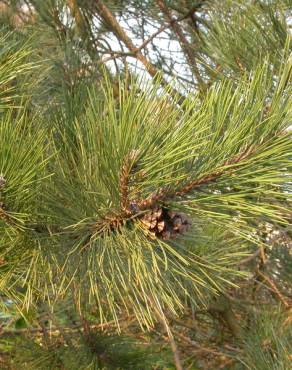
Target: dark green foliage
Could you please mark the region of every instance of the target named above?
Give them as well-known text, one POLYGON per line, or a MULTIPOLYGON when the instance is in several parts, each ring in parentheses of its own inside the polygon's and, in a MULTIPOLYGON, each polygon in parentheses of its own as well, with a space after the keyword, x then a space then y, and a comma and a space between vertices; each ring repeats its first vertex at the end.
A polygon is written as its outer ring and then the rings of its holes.
POLYGON ((108 335, 104 333, 90 334, 90 337, 84 337, 78 332, 72 336, 72 334, 61 341, 58 339, 51 339, 46 343, 40 343, 37 341, 32 341, 29 337, 13 338, 10 342, 11 347, 12 341, 16 341, 17 350, 14 354, 13 349, 10 354, 11 357, 12 369, 18 369, 20 366, 25 369, 34 370, 46 370, 69 369, 75 370, 84 369, 92 370, 105 369, 109 370, 116 369, 124 370, 129 369, 137 369, 146 370, 151 368, 162 369, 173 369, 172 362, 172 357, 170 351, 159 346, 154 346, 149 343, 141 343, 128 337, 108 335))

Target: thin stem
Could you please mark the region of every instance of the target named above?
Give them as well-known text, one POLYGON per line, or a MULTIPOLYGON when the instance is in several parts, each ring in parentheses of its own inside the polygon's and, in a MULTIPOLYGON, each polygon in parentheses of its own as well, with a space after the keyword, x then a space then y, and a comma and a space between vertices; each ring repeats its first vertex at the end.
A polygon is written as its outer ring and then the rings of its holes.
POLYGON ((169 343, 174 357, 174 362, 177 370, 183 370, 183 367, 181 362, 180 357, 179 351, 176 343, 165 316, 161 311, 161 310, 154 306, 157 318, 162 325, 164 329, 167 334, 169 343))
POLYGON ((284 296, 279 290, 275 284, 272 280, 272 279, 267 276, 259 270, 256 272, 268 283, 271 288, 272 291, 277 298, 278 296, 278 298, 286 308, 290 308, 291 306, 284 296))

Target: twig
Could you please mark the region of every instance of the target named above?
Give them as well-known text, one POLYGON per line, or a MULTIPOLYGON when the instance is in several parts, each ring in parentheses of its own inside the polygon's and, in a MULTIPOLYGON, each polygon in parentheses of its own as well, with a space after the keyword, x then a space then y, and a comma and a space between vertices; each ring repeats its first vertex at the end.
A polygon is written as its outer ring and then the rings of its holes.
POLYGON ((284 296, 279 290, 275 284, 272 280, 262 272, 259 269, 257 272, 258 276, 259 275, 269 284, 273 292, 279 299, 286 308, 290 308, 291 306, 288 302, 284 296))
POLYGON ((259 248, 260 253, 260 257, 263 265, 265 265, 267 261, 267 258, 265 253, 265 249, 263 245, 261 244, 259 248))
MULTIPOLYGON (((189 65, 195 76, 197 80, 199 85, 199 89, 200 89, 202 93, 205 89, 205 84, 202 78, 201 78, 199 70, 195 59, 193 50, 191 50, 191 47, 183 32, 181 28, 177 22, 174 22, 170 24, 174 32, 177 36, 180 44, 185 54, 186 58, 188 61, 189 65)), ((164 1, 165 0, 157 0, 157 3, 160 9, 165 16, 168 20, 170 23, 173 18, 172 15, 164 1)), ((196 10, 195 6, 189 13, 190 16, 196 10)))
POLYGON ((74 18, 78 29, 83 38, 84 38, 84 40, 88 33, 85 23, 85 20, 79 8, 76 0, 66 0, 67 6, 68 6, 73 17, 74 18))
POLYGON ((247 257, 242 260, 236 265, 241 266, 245 265, 254 260, 260 255, 261 251, 259 248, 253 253, 253 254, 247 257))
POLYGON ((183 370, 183 367, 181 362, 179 353, 178 348, 175 341, 172 333, 169 326, 166 318, 162 311, 160 306, 156 304, 154 304, 152 300, 150 300, 156 313, 157 318, 164 328, 166 333, 167 333, 169 344, 170 342, 171 349, 173 353, 174 358, 174 362, 177 370, 183 370))
POLYGON ((167 29, 175 24, 180 22, 186 19, 191 16, 193 15, 191 14, 195 11, 195 7, 193 7, 189 12, 182 16, 178 18, 171 18, 170 17, 169 22, 162 26, 155 32, 146 40, 137 48, 137 51, 140 51, 146 47, 154 38, 167 29))
POLYGON ((110 55, 111 53, 111 55, 105 58, 101 59, 98 63, 105 63, 109 61, 114 60, 117 58, 123 58, 127 56, 135 56, 135 54, 131 52, 127 52, 113 51, 112 54, 109 50, 108 52, 110 55))
POLYGON ((241 72, 242 73, 246 72, 245 71, 245 68, 240 60, 240 58, 238 57, 235 58, 236 63, 239 68, 241 72))
POLYGON ((174 24, 182 21, 191 16, 193 10, 192 8, 189 12, 182 16, 178 18, 171 18, 166 24, 162 26, 147 39, 143 41, 143 43, 138 47, 134 50, 130 52, 124 52, 116 51, 109 57, 102 60, 104 63, 113 59, 128 56, 134 57, 136 58, 137 53, 141 52, 150 42, 154 40, 154 38, 158 36, 158 35, 166 30, 174 24))
MULTIPOLYGON (((177 196, 181 196, 186 193, 187 193, 197 186, 212 182, 223 175, 233 172, 233 168, 226 171, 224 168, 223 169, 215 171, 212 173, 196 180, 194 180, 185 186, 178 190, 175 194, 177 196)), ((252 152, 254 148, 250 147, 242 153, 225 162, 222 167, 224 167, 237 164, 238 163, 243 160, 252 152)))
POLYGON ((227 357, 232 357, 233 359, 233 356, 223 352, 221 352, 216 349, 215 349, 208 347, 203 347, 196 342, 181 333, 174 331, 177 336, 183 340, 183 341, 196 348, 201 352, 211 353, 217 356, 221 356, 223 355, 227 357))
MULTIPOLYGON (((140 61, 145 67, 150 76, 154 78, 158 76, 160 71, 156 68, 156 66, 149 61, 134 44, 124 29, 119 23, 115 17, 104 3, 100 0, 96 0, 95 4, 97 8, 99 15, 116 36, 116 37, 124 43, 131 53, 135 55, 136 59, 140 61)), ((163 87, 167 87, 173 97, 179 97, 179 103, 184 103, 185 97, 168 83, 164 78, 160 76, 159 81, 163 87)))

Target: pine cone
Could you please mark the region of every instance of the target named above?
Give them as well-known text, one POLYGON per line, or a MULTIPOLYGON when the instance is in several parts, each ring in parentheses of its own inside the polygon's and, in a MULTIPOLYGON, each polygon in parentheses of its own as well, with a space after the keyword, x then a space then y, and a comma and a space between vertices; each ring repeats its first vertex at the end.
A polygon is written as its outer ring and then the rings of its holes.
POLYGON ((174 238, 180 234, 185 233, 188 229, 191 223, 187 217, 184 213, 171 211, 164 207, 156 207, 145 214, 141 217, 141 221, 145 228, 149 230, 150 235, 166 240, 174 238))

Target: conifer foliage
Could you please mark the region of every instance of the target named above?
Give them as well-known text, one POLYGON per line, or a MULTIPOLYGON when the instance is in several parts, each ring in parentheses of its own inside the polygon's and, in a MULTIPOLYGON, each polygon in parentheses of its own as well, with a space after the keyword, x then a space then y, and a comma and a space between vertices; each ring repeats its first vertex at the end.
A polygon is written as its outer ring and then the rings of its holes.
POLYGON ((291 358, 291 290, 288 285, 291 266, 291 135, 292 113, 291 0, 271 1, 116 1, 0 1, 1 28, 0 39, 0 316, 1 323, 0 367, 10 369, 146 369, 288 369, 291 358), (180 64, 172 60, 175 46, 180 64), (170 41, 168 50, 163 50, 163 39, 170 41))

